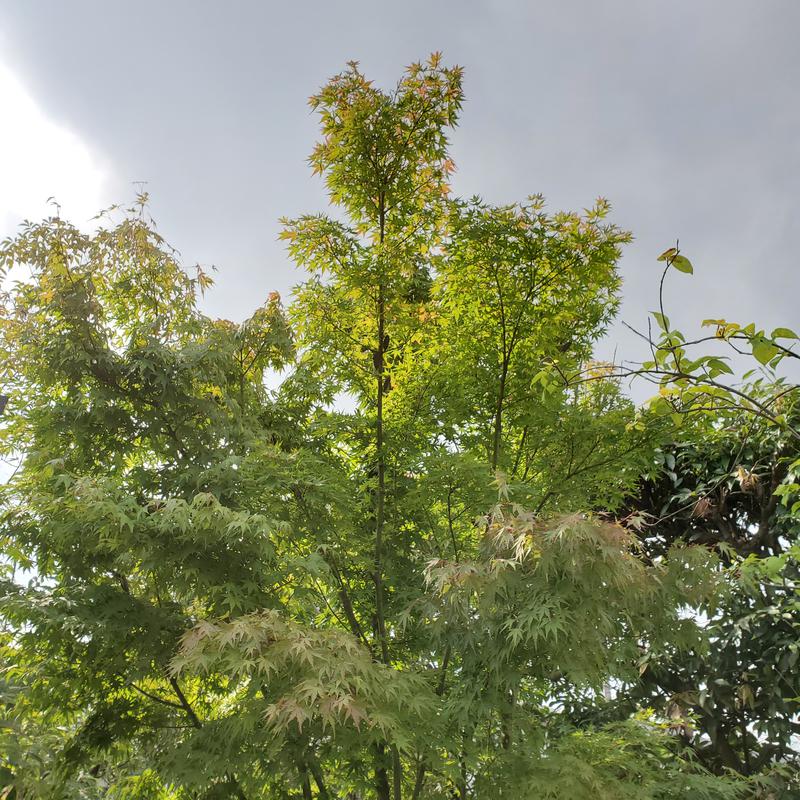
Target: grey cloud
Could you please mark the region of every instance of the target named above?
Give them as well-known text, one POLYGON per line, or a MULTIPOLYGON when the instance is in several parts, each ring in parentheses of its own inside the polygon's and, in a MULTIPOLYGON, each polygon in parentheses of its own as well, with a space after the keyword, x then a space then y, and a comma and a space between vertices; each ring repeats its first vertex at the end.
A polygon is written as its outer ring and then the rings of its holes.
MULTIPOLYGON (((681 324, 716 315, 796 326, 800 272, 795 268, 793 203, 800 183, 800 54, 794 41, 800 26, 800 5, 793 0, 764 2, 725 0, 654 2, 575 0, 566 2, 238 3, 184 2, 21 2, 6 2, 0 14, 6 45, 5 57, 51 116, 66 123, 110 158, 117 178, 115 199, 131 196, 130 180, 147 180, 161 228, 188 260, 219 264, 218 284, 207 301, 211 313, 239 319, 271 288, 285 293, 298 278, 277 240, 277 217, 321 209, 326 202, 320 182, 310 177, 305 161, 317 131, 304 100, 348 59, 359 59, 370 76, 387 85, 395 81, 404 65, 436 49, 465 67, 467 102, 452 146, 458 164, 455 191, 503 203, 542 191, 552 207, 582 208, 603 194, 615 205, 614 219, 637 236, 621 262, 625 280, 623 317, 637 323, 654 304, 657 274, 654 257, 677 236, 697 267, 695 277, 675 276, 667 295, 681 324)), ((636 356, 641 348, 618 326, 604 348, 636 356)))

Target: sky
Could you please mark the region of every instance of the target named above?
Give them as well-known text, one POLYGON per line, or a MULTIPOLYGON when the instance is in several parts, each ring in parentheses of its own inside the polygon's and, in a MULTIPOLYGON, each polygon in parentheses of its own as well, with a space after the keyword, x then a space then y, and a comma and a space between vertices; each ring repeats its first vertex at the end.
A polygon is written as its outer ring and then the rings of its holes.
MULTIPOLYGON (((552 209, 581 210, 602 195, 613 203, 613 220, 636 236, 620 260, 624 282, 621 320, 640 327, 657 304, 658 254, 677 240, 696 268, 693 277, 674 273, 666 287, 666 310, 675 323, 691 331, 703 318, 718 317, 765 327, 800 327, 795 210, 800 182, 800 0, 433 0, 315 2, 143 0, 127 3, 104 0, 0 0, 0 237, 10 235, 21 220, 48 215, 47 198, 56 197, 64 215, 81 225, 110 203, 129 201, 144 181, 160 231, 181 252, 186 264, 216 265, 216 284, 203 303, 210 315, 243 320, 275 289, 285 296, 303 276, 290 262, 278 237, 280 217, 325 210, 326 198, 320 179, 312 177, 306 161, 319 130, 306 98, 353 59, 381 86, 392 87, 406 65, 436 51, 464 68, 466 101, 452 143, 455 193, 504 204, 541 192, 552 209)), ((626 358, 644 357, 640 343, 618 322, 600 349, 626 358)))

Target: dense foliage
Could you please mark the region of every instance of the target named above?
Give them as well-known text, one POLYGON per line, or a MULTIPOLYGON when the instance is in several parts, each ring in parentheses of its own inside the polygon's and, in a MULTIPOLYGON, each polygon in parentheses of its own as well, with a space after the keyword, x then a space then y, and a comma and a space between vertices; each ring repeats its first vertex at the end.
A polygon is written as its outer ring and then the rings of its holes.
MULTIPOLYGON (((764 429, 727 465, 737 435, 697 401, 721 368, 709 360, 694 363, 691 382, 672 367, 678 340, 661 342, 649 372, 667 387, 648 411, 626 399, 612 368, 592 362, 592 349, 617 311, 620 283, 616 263, 629 234, 608 223, 603 201, 582 214, 548 212, 540 197, 501 207, 450 196, 448 140, 462 101, 461 72, 433 58, 411 66, 393 91, 380 91, 352 64, 311 99, 323 137, 309 159, 331 194, 332 212, 283 221, 288 252, 308 274, 286 310, 275 293, 242 325, 206 317, 197 306, 207 275, 188 275, 146 216, 145 197, 132 209, 112 211, 91 235, 56 217, 25 226, 0 251, 8 286, 0 326, 4 393, 10 397, 0 431, 1 452, 19 465, 2 490, 0 609, 2 620, 0 783, 9 798, 461 798, 677 798, 790 797, 791 787, 765 772, 774 758, 788 760, 797 707, 789 697, 797 649, 792 448, 784 450, 785 416, 752 413, 747 394, 731 395, 764 429), (736 652, 742 631, 781 668, 742 682, 736 652), (762 481, 759 497, 728 486, 737 467, 762 481), (703 501, 739 528, 713 536, 703 501), (770 530, 745 547, 752 520, 764 518, 770 530), (688 730, 689 708, 706 715, 703 729, 688 730), (730 727, 731 708, 745 721, 738 733, 730 727), (695 513, 668 514, 691 498, 695 513), (759 744, 758 768, 742 753, 759 744), (743 686, 775 686, 769 698, 743 686)), ((687 271, 676 250, 666 264, 687 271)))
MULTIPOLYGON (((800 442, 761 420, 728 411, 715 413, 712 425, 694 425, 681 432, 681 439, 664 447, 652 472, 644 478, 634 512, 648 515, 641 542, 648 553, 657 554, 678 538, 718 549, 740 578, 706 628, 714 644, 706 654, 686 653, 651 663, 630 698, 641 702, 670 704, 677 719, 685 717, 708 736, 694 739, 701 758, 715 768, 728 767, 747 774, 756 774, 775 760, 800 773, 796 736, 800 733, 800 672, 796 669, 800 652, 800 598, 798 594, 798 548, 800 519, 792 508, 797 499, 797 486, 793 483, 800 442)), ((751 394, 764 397, 764 387, 752 386, 751 394)))

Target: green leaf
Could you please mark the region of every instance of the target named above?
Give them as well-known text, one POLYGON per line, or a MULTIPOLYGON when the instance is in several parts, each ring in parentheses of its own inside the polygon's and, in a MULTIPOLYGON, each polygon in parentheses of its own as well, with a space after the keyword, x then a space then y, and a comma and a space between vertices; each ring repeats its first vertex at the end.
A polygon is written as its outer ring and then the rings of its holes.
POLYGON ((661 329, 665 332, 669 330, 670 325, 669 318, 659 312, 654 311, 652 314, 661 329))
POLYGON ((692 274, 693 272, 693 268, 689 259, 681 255, 677 255, 671 262, 671 266, 683 273, 692 274))
POLYGON ((774 339, 778 338, 793 339, 799 339, 798 335, 790 329, 783 327, 778 327, 772 331, 771 338, 774 339))
POLYGON ((752 345, 752 354, 761 364, 766 365, 780 352, 776 346, 765 339, 761 338, 759 339, 754 339, 752 345))
POLYGON ((706 361, 706 365, 714 378, 717 374, 733 374, 733 371, 723 358, 719 357, 711 357, 706 361))
POLYGON ((667 261, 673 258, 678 252, 676 248, 671 247, 658 256, 657 261, 667 261))

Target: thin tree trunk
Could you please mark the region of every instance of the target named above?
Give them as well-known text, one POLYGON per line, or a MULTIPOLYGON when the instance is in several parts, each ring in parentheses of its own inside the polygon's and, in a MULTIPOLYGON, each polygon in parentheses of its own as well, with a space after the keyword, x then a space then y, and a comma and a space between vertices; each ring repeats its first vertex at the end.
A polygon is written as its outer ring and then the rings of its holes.
POLYGON ((393 800, 401 800, 402 794, 402 766, 398 749, 395 744, 391 746, 393 774, 393 800))
POLYGON ((386 768, 386 746, 383 742, 375 744, 375 789, 378 800, 390 800, 391 796, 391 792, 388 777, 388 772, 386 768))
MULTIPOLYGON (((374 576, 376 609, 375 618, 375 631, 379 644, 381 660, 385 664, 389 664, 388 643, 386 633, 383 574, 384 552, 385 490, 384 420, 383 415, 385 354, 386 340, 385 323, 385 290, 382 282, 378 287, 377 314, 377 345, 375 353, 375 364, 377 393, 376 432, 377 487, 375 495, 375 569, 374 576)), ((375 786, 378 800, 390 800, 391 794, 386 762, 386 745, 379 742, 376 746, 375 765, 375 786)), ((385 236, 385 214, 384 199, 381 195, 379 216, 380 222, 380 244, 383 244, 385 236)), ((378 256, 383 257, 382 248, 378 256)))
POLYGON ((502 434, 502 414, 505 397, 506 385, 508 370, 508 360, 504 355, 498 393, 498 398, 494 416, 491 458, 491 466, 493 471, 496 470, 499 462, 501 448, 502 434))

